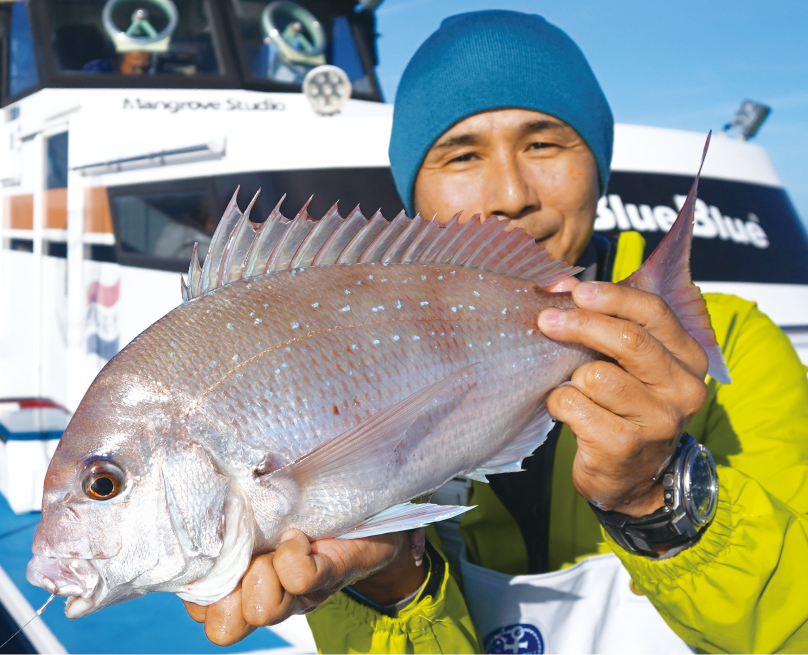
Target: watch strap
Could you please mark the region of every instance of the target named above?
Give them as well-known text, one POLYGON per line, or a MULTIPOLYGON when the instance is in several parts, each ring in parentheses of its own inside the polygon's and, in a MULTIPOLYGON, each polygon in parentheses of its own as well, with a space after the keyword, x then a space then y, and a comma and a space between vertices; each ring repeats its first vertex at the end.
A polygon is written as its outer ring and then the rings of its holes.
POLYGON ((681 534, 675 525, 677 522, 671 509, 665 506, 646 516, 635 518, 619 512, 603 510, 589 503, 593 510, 606 531, 617 543, 627 550, 653 556, 660 555, 660 547, 664 547, 664 551, 677 547, 686 547, 697 541, 701 533, 692 528, 681 534))

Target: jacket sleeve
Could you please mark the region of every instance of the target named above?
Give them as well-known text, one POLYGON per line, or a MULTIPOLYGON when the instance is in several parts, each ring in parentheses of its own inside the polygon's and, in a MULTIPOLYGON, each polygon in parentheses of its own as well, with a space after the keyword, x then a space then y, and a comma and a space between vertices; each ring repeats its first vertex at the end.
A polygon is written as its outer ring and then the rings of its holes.
POLYGON ((777 499, 754 480, 732 468, 719 467, 720 487, 717 514, 711 526, 694 546, 669 559, 652 560, 625 551, 604 533, 605 537, 630 574, 636 587, 646 595, 672 629, 687 643, 707 652, 750 653, 808 652, 808 592, 804 583, 808 578, 808 518, 777 499))
POLYGON ((354 600, 342 592, 335 593, 307 618, 320 653, 481 653, 476 633, 457 582, 450 574, 446 559, 432 546, 428 551, 431 558, 430 571, 420 594, 394 618, 382 614, 354 600))
POLYGON ((645 593, 674 631, 689 644, 710 652, 808 652, 808 591, 800 581, 808 580, 808 382, 805 369, 786 336, 752 304, 731 296, 706 296, 711 315, 733 378, 731 385, 721 385, 710 379, 710 405, 688 429, 712 450, 719 465, 719 499, 716 517, 696 545, 668 559, 652 560, 625 551, 603 534, 630 574, 636 587, 645 593))

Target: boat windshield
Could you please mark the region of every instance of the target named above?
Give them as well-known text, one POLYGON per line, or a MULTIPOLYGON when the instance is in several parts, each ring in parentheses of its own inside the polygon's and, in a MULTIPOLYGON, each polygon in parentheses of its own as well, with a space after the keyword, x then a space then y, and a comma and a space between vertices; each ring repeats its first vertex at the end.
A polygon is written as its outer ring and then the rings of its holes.
POLYGON ((263 0, 232 0, 233 11, 236 19, 240 54, 250 77, 282 83, 300 84, 309 70, 316 66, 327 63, 338 66, 345 71, 357 91, 371 93, 374 89, 360 50, 362 40, 356 38, 360 31, 349 20, 349 16, 338 3, 321 0, 305 0, 299 3, 282 0, 267 3, 263 0))
POLYGON ((127 76, 179 74, 186 76, 220 75, 222 71, 215 34, 211 26, 210 2, 205 0, 81 0, 46 0, 49 29, 56 57, 56 65, 59 72, 88 75, 122 74, 127 76))
POLYGON ((382 100, 375 76, 375 19, 373 13, 352 0, 115 0, 14 0, 0 3, 0 63, 4 66, 1 104, 5 105, 42 87, 173 88, 241 88, 270 91, 299 91, 307 71, 321 64, 334 64, 345 71, 352 83, 355 98, 382 100))

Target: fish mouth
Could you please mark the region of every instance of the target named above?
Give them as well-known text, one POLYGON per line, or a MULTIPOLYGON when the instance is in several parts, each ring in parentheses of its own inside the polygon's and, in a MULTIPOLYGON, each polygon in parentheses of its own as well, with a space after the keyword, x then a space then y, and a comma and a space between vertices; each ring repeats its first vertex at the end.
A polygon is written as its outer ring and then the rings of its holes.
POLYGON ((28 582, 58 596, 66 596, 65 613, 68 618, 75 619, 89 614, 101 608, 108 591, 106 581, 92 559, 53 558, 35 554, 28 564, 26 574, 28 582))

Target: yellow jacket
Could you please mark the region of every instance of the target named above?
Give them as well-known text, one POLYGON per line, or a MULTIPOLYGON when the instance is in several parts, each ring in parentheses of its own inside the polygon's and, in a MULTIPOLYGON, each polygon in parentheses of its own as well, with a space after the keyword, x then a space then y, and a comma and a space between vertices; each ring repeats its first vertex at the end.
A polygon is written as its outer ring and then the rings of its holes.
MULTIPOLYGON (((623 550, 603 533, 587 502, 575 492, 570 473, 576 450, 574 435, 564 426, 555 453, 550 522, 550 564, 553 571, 584 556, 613 549, 630 574, 636 587, 648 597, 672 629, 688 644, 709 652, 808 652, 808 490, 808 377, 787 336, 753 304, 734 296, 707 294, 704 298, 733 379, 729 386, 708 378, 709 399, 687 430, 711 449, 719 468, 719 500, 716 518, 698 543, 669 559, 653 560, 623 550)), ((445 566, 441 572, 441 583, 433 596, 422 593, 395 618, 384 617, 338 592, 307 618, 320 652, 373 653, 481 652, 461 591, 445 566)), ((527 572, 527 550, 516 522, 486 484, 474 483, 470 503, 479 506, 462 517, 461 530, 473 562, 505 573, 518 574, 527 572)))

